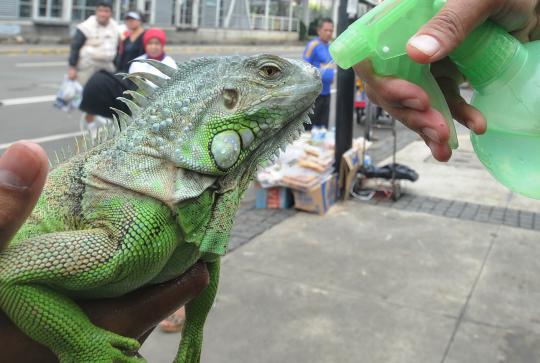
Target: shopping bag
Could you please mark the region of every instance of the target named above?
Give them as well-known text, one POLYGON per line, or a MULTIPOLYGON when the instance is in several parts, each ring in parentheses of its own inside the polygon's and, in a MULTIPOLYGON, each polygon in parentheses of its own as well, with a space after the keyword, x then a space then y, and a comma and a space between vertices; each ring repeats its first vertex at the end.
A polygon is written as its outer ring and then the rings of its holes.
POLYGON ((82 95, 82 87, 78 81, 74 80, 70 80, 66 74, 61 85, 61 86, 56 95, 56 98, 54 102, 54 106, 66 112, 69 112, 73 110, 78 108, 81 101, 82 95))

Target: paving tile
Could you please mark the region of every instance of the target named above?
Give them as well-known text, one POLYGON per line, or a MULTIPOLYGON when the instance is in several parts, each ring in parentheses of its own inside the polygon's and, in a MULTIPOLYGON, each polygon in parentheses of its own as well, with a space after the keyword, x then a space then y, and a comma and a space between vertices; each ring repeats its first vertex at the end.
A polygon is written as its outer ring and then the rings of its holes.
POLYGON ((540 333, 516 327, 514 328, 500 328, 467 322, 462 322, 448 353, 444 363, 538 363, 540 360, 540 333))
POLYGON ((238 261, 238 267, 284 276, 294 276, 300 280, 378 296, 384 296, 395 303, 454 316, 458 315, 479 271, 489 243, 483 232, 479 231, 475 223, 396 210, 366 204, 350 212, 330 213, 323 218, 304 214, 299 214, 285 221, 277 228, 261 235, 254 242, 242 248, 244 252, 252 252, 251 258, 238 261), (439 238, 443 232, 445 237, 439 238))
POLYGON ((498 232, 492 249, 470 301, 465 317, 470 320, 502 327, 512 327, 519 326, 540 334, 540 278, 540 234, 536 231, 502 226, 498 232))

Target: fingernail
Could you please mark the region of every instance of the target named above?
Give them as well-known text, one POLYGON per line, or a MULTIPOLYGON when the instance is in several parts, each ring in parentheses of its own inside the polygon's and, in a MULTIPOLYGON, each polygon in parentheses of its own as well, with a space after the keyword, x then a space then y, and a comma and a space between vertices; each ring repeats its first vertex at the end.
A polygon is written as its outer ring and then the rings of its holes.
POLYGON ((433 141, 429 140, 426 140, 426 144, 429 148, 433 156, 434 152, 436 145, 433 141))
POLYGON ((404 100, 401 102, 402 106, 420 111, 423 111, 424 109, 420 100, 416 98, 411 98, 413 99, 408 99, 404 100))
POLYGON ((440 143, 440 139, 437 133, 434 129, 429 128, 425 128, 421 130, 422 134, 432 141, 436 143, 440 143))
POLYGON ((421 34, 410 39, 409 44, 428 56, 432 56, 440 50, 441 46, 437 39, 429 35, 421 34))
POLYGON ((0 185, 4 185, 10 187, 21 188, 30 187, 34 182, 40 170, 40 163, 32 148, 22 144, 16 144, 9 147, 0 158, 0 185))

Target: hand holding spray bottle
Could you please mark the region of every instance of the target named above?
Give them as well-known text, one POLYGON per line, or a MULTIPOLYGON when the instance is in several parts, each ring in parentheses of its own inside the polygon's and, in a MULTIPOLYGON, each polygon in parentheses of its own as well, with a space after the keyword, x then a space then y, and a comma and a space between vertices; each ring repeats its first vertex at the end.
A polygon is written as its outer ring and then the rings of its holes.
MULTIPOLYGON (((475 90, 472 104, 482 112, 488 121, 488 129, 484 135, 470 134, 477 157, 497 180, 514 191, 533 198, 540 199, 540 41, 522 44, 504 30, 490 21, 486 21, 472 32, 459 47, 450 54, 450 58, 467 78, 475 90)), ((432 106, 444 116, 450 130, 449 146, 457 149, 457 139, 450 112, 443 95, 429 69, 430 65, 416 63, 407 56, 406 47, 408 40, 444 6, 446 0, 386 0, 354 23, 333 42, 330 51, 336 63, 343 68, 348 68, 365 59, 370 59, 374 70, 378 75, 393 76, 407 80, 420 86, 427 92, 431 99, 432 106)))

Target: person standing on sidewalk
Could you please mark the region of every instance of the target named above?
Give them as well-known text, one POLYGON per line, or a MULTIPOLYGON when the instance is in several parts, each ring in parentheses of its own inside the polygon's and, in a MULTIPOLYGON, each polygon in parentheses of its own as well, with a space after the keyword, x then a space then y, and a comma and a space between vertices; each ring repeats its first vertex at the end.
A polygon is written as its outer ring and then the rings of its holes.
POLYGON ((328 128, 330 111, 330 103, 331 87, 334 77, 335 69, 332 58, 329 51, 329 44, 334 32, 334 25, 332 19, 328 18, 324 18, 319 21, 317 28, 318 37, 310 41, 305 48, 303 55, 304 60, 320 70, 323 87, 321 93, 315 102, 314 115, 309 116, 313 125, 305 125, 306 130, 310 130, 315 126, 328 128))
MULTIPOLYGON (((68 78, 72 80, 77 80, 83 87, 93 74, 100 70, 105 70, 114 73, 115 67, 113 62, 117 51, 120 35, 118 29, 118 24, 111 18, 112 14, 112 2, 104 0, 97 3, 95 15, 90 16, 87 20, 77 26, 77 29, 71 43, 71 49, 68 61, 69 65, 68 72, 68 78)), ((89 113, 85 113, 80 121, 80 126, 82 130, 88 129, 93 130, 107 121, 100 118, 96 119, 96 115, 89 113)))
MULTIPOLYGON (((143 36, 144 54, 134 59, 137 60, 156 60, 163 63, 172 68, 177 68, 177 64, 175 60, 165 53, 166 35, 162 29, 158 28, 151 28, 146 31, 143 36)), ((165 76, 155 68, 149 64, 138 62, 132 62, 129 67, 129 73, 145 72, 157 74, 162 77, 165 76)))
POLYGON ((98 70, 103 69, 113 72, 115 69, 113 61, 117 51, 120 36, 117 23, 112 18, 112 3, 109 1, 99 1, 97 5, 95 15, 90 16, 87 20, 77 26, 76 32, 72 40, 70 53, 68 61, 69 65, 68 72, 69 79, 73 80, 77 79, 80 84, 84 86, 87 80, 98 70))
POLYGON ((143 43, 144 27, 142 26, 143 20, 141 13, 137 11, 129 11, 125 16, 125 21, 127 29, 122 35, 120 45, 115 60, 116 72, 127 73, 130 65, 130 61, 144 54, 145 52, 143 43))

